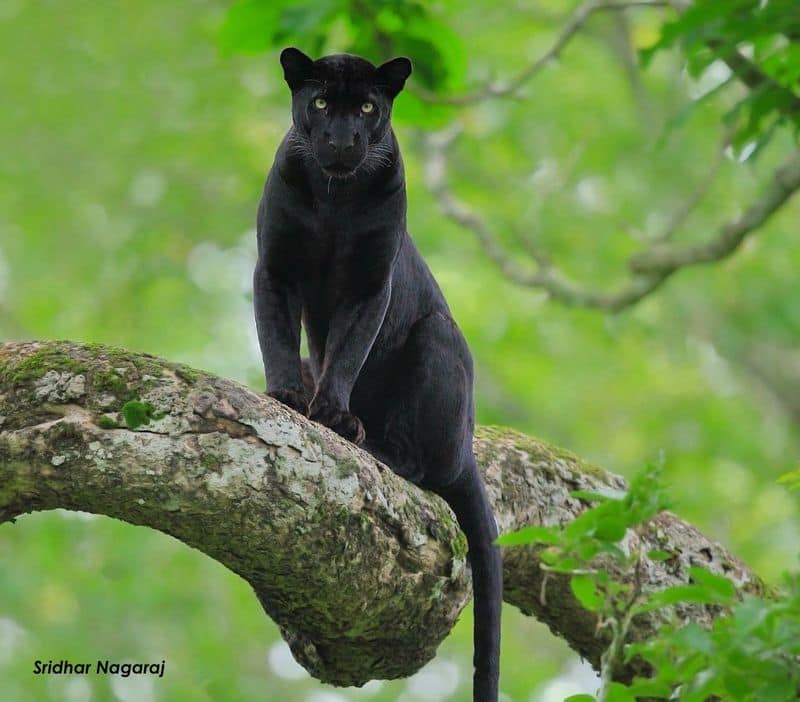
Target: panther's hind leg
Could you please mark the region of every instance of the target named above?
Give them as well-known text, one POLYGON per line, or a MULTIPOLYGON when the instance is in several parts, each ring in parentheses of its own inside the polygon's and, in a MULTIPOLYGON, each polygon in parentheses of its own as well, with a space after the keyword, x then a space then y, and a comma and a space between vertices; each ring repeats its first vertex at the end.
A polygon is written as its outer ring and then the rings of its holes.
POLYGON ((404 478, 433 490, 454 481, 460 472, 467 452, 471 453, 471 429, 472 419, 471 394, 472 368, 466 345, 453 321, 445 314, 433 313, 415 322, 392 369, 392 380, 387 386, 384 398, 386 405, 380 432, 367 432, 366 449, 404 478))

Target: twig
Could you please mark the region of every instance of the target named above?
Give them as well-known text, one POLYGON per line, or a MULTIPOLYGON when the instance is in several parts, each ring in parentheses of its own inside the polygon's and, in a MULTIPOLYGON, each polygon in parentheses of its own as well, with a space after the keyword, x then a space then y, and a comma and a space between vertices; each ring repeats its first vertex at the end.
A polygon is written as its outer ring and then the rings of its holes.
MULTIPOLYGON (((650 248, 633 257, 629 263, 632 276, 622 287, 616 290, 597 290, 574 281, 553 265, 544 253, 533 250, 534 268, 523 265, 505 249, 485 220, 468 205, 455 195, 448 182, 446 151, 453 143, 461 130, 459 124, 427 138, 425 170, 427 186, 445 215, 474 234, 488 256, 508 279, 522 286, 541 289, 547 292, 550 298, 567 305, 588 307, 617 312, 633 305, 655 290, 671 275, 680 268, 722 259, 735 251, 747 235, 756 230, 800 188, 800 151, 795 152, 785 164, 775 172, 772 182, 766 193, 749 207, 741 217, 722 226, 717 237, 705 243, 691 246, 677 247, 665 243, 665 237, 650 248)), ((697 193, 674 216, 665 233, 671 236, 674 223, 681 224, 699 201, 697 193)), ((707 190, 710 184, 708 178, 701 184, 700 191, 707 190)))
POLYGON ((624 648, 635 612, 635 607, 638 603, 642 593, 643 583, 642 563, 644 554, 640 551, 634 565, 634 576, 630 594, 622 606, 618 608, 613 617, 609 617, 608 622, 612 631, 612 639, 601 660, 600 680, 601 684, 597 699, 601 702, 605 702, 611 689, 611 685, 614 680, 614 672, 618 665, 624 664, 624 648))
POLYGON ((615 12, 611 17, 610 33, 605 37, 612 54, 621 65, 630 88, 631 93, 639 112, 643 128, 655 135, 661 127, 660 121, 654 113, 652 102, 642 79, 637 52, 631 41, 631 30, 629 18, 622 12, 615 12))
POLYGON ((763 225, 800 187, 800 149, 791 154, 781 167, 775 171, 766 192, 756 201, 737 219, 725 223, 720 229, 717 236, 703 243, 679 247, 668 245, 657 245, 633 257, 630 261, 630 268, 635 273, 659 273, 668 275, 680 268, 717 261, 729 256, 737 249, 748 235, 763 225))
POLYGON ((697 186, 690 197, 673 213, 664 229, 653 241, 658 242, 665 242, 670 240, 683 225, 698 205, 704 200, 715 180, 723 163, 726 159, 726 150, 730 146, 736 127, 731 127, 726 131, 716 155, 707 173, 697 186))
POLYGON ((460 130, 460 126, 456 125, 447 130, 428 136, 425 166, 426 183, 444 214, 476 236, 484 251, 508 279, 522 286, 543 289, 555 300, 567 305, 588 307, 617 311, 633 304, 658 287, 666 276, 634 276, 625 287, 617 291, 599 291, 582 286, 555 268, 544 253, 535 251, 532 244, 528 245, 539 268, 532 270, 522 265, 511 256, 499 242, 485 220, 454 194, 448 184, 446 150, 455 140, 460 130))
MULTIPOLYGON (((800 111, 800 98, 790 89, 785 87, 765 73, 755 64, 736 49, 729 49, 719 54, 721 59, 741 82, 751 90, 760 90, 767 89, 772 91, 780 97, 782 103, 778 108, 786 115, 797 115, 800 111)), ((705 43, 712 51, 719 52, 723 49, 722 42, 710 40, 705 43)))
POLYGON ((635 7, 670 7, 668 0, 622 0, 615 2, 602 2, 598 0, 586 0, 575 10, 550 48, 510 80, 504 83, 496 82, 490 83, 474 91, 458 95, 442 95, 418 86, 411 88, 412 92, 422 100, 433 103, 452 105, 464 105, 488 99, 514 95, 521 87, 544 69, 549 64, 559 58, 560 54, 584 25, 590 16, 596 12, 609 11, 621 11, 635 7))

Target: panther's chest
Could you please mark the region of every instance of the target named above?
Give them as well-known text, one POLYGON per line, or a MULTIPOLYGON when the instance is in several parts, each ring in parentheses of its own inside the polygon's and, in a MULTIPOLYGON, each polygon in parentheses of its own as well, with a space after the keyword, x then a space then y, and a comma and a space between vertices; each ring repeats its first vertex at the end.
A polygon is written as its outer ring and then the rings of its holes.
POLYGON ((297 239, 300 280, 301 286, 312 296, 338 297, 347 290, 348 282, 356 278, 365 262, 363 256, 364 250, 364 235, 357 218, 351 217, 347 211, 335 212, 326 208, 314 213, 297 239))

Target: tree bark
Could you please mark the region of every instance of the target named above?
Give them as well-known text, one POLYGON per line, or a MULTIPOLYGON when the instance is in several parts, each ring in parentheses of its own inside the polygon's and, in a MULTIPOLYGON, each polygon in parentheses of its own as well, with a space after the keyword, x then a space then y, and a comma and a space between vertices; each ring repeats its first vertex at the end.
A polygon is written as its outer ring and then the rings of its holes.
MULTIPOLYGON (((337 685, 359 685, 371 679, 407 677, 432 658, 470 597, 465 540, 443 500, 404 481, 363 451, 284 406, 237 383, 151 356, 105 346, 62 342, 0 344, 0 524, 26 512, 59 508, 87 511, 158 529, 208 554, 249 582, 266 611, 279 625, 297 660, 316 678, 337 685)), ((566 524, 588 506, 570 495, 572 490, 625 489, 624 479, 590 465, 567 452, 507 429, 479 428, 474 449, 490 492, 501 533, 529 524, 566 524)), ((535 546, 504 550, 505 601, 538 618, 597 667, 607 639, 597 632, 597 620, 573 598, 566 579, 550 578, 542 599, 542 574, 535 546)), ((697 564, 730 577, 740 590, 762 593, 762 582, 730 553, 672 514, 662 513, 639 536, 628 534, 626 548, 669 551, 670 561, 644 561, 644 589, 655 590, 688 581, 687 567, 697 564)), ((674 611, 681 620, 708 624, 718 611, 694 604, 674 611)), ((638 640, 653 633, 667 615, 663 612, 636 619, 630 633, 638 640)), ((631 676, 636 666, 616 672, 620 680, 631 676)))

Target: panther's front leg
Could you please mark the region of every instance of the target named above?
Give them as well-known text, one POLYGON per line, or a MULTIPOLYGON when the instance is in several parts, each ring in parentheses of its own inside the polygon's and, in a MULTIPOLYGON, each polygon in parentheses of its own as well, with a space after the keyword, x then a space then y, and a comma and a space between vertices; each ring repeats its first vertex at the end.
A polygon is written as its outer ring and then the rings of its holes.
POLYGON ((268 394, 288 406, 303 414, 308 414, 308 401, 301 373, 300 350, 301 301, 298 294, 292 287, 272 274, 264 261, 259 260, 254 275, 254 300, 257 331, 266 375, 268 394))
POLYGON ((357 299, 345 298, 331 316, 323 363, 315 394, 309 406, 309 417, 327 426, 354 443, 361 444, 365 438, 364 427, 359 419, 350 413, 349 405, 351 392, 383 322, 391 296, 391 285, 388 279, 377 291, 366 294, 357 299))

